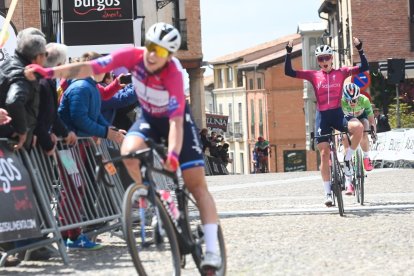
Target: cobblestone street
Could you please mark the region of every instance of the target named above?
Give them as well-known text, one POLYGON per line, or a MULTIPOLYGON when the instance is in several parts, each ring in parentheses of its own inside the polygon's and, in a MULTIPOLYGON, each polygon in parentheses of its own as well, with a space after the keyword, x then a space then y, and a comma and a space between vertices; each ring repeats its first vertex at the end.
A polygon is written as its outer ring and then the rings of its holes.
MULTIPOLYGON (((414 170, 379 169, 369 173, 366 182, 366 206, 357 205, 355 197, 345 197, 345 217, 340 217, 336 208, 327 208, 323 206, 322 186, 318 172, 302 172, 298 173, 225 176, 208 177, 208 181, 218 207, 225 236, 228 256, 228 275, 414 275, 414 185, 413 187, 414 170)), ((70 266, 64 266, 58 256, 51 261, 43 262, 23 262, 19 267, 0 270, 0 275, 136 275, 123 240, 105 234, 100 236, 103 240, 105 248, 99 251, 91 252, 80 251, 70 252, 70 266)), ((188 268, 183 270, 183 275, 197 275, 195 268, 189 260, 188 268)), ((160 275, 164 275, 160 266, 160 275)))

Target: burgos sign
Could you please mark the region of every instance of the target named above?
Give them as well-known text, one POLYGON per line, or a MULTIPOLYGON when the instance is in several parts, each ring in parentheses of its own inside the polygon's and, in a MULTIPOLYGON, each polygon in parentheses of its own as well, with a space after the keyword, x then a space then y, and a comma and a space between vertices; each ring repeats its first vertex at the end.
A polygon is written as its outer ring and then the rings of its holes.
POLYGON ((62 7, 63 15, 63 42, 69 46, 96 45, 119 44, 134 44, 133 31, 133 21, 134 17, 132 0, 65 0, 62 7))

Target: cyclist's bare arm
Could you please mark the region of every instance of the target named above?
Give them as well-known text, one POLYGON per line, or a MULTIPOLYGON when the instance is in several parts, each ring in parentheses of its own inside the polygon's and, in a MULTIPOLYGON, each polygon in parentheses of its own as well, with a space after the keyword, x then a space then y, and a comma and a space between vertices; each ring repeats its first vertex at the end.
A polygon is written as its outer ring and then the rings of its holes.
POLYGON ((53 69, 47 68, 35 67, 30 65, 25 68, 25 74, 26 78, 32 81, 36 79, 35 73, 40 73, 43 77, 54 78, 74 79, 75 78, 85 78, 93 75, 93 69, 92 65, 88 62, 80 62, 78 63, 67 64, 51 68, 53 69))
POLYGON ((181 152, 182 145, 183 141, 183 135, 184 131, 183 128, 184 120, 183 116, 178 116, 171 118, 169 122, 170 127, 168 139, 168 152, 174 152, 178 154, 181 152))
POLYGON ((369 114, 368 119, 370 126, 373 126, 374 128, 375 133, 376 131, 376 124, 374 115, 370 115, 369 114))

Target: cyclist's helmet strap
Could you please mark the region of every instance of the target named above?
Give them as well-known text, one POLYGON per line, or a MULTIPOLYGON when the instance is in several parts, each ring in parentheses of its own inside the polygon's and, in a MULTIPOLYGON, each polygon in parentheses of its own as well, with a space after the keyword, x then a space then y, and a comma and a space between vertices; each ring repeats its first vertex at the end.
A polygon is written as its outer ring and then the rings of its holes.
POLYGON ((349 84, 344 85, 343 89, 343 93, 347 101, 356 100, 360 95, 360 89, 357 85, 353 83, 349 83, 349 84))
POLYGON ((315 56, 317 57, 323 55, 333 55, 333 51, 331 47, 328 45, 321 45, 317 47, 315 51, 315 56))
POLYGON ((181 43, 181 36, 178 30, 173 26, 166 23, 160 22, 151 26, 148 30, 146 34, 146 42, 152 42, 162 47, 166 48, 169 52, 174 53, 179 50, 181 43))

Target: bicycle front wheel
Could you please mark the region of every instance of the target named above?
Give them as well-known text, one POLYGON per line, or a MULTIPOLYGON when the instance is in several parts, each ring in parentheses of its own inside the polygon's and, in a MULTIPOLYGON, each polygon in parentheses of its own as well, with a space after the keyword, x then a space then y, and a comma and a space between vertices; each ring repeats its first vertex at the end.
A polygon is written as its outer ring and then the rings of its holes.
POLYGON ((344 208, 342 194, 342 188, 343 176, 339 161, 338 160, 336 155, 334 152, 334 160, 332 160, 331 183, 333 192, 336 199, 335 200, 335 204, 337 205, 339 212, 340 216, 344 216, 344 208))
POLYGON ((140 187, 132 183, 125 193, 123 203, 123 219, 122 223, 124 236, 134 265, 139 275, 180 275, 181 271, 180 262, 180 254, 177 240, 172 223, 158 196, 155 196, 154 202, 150 202, 146 197, 139 196, 138 189, 140 187))
POLYGON ((355 189, 357 200, 357 202, 361 204, 362 206, 364 203, 364 184, 365 174, 363 162, 363 158, 361 149, 358 149, 355 153, 354 163, 355 177, 355 189))
MULTIPOLYGON (((181 221, 182 231, 181 239, 185 238, 192 245, 192 249, 191 253, 196 266, 201 275, 210 275, 210 271, 204 271, 200 265, 206 251, 203 227, 200 217, 199 209, 192 195, 184 188, 181 195, 178 198, 178 203, 183 213, 181 221)), ((226 275, 227 259, 226 251, 223 232, 220 224, 218 224, 217 241, 216 245, 217 251, 221 258, 221 265, 218 269, 214 271, 213 275, 226 275)))

